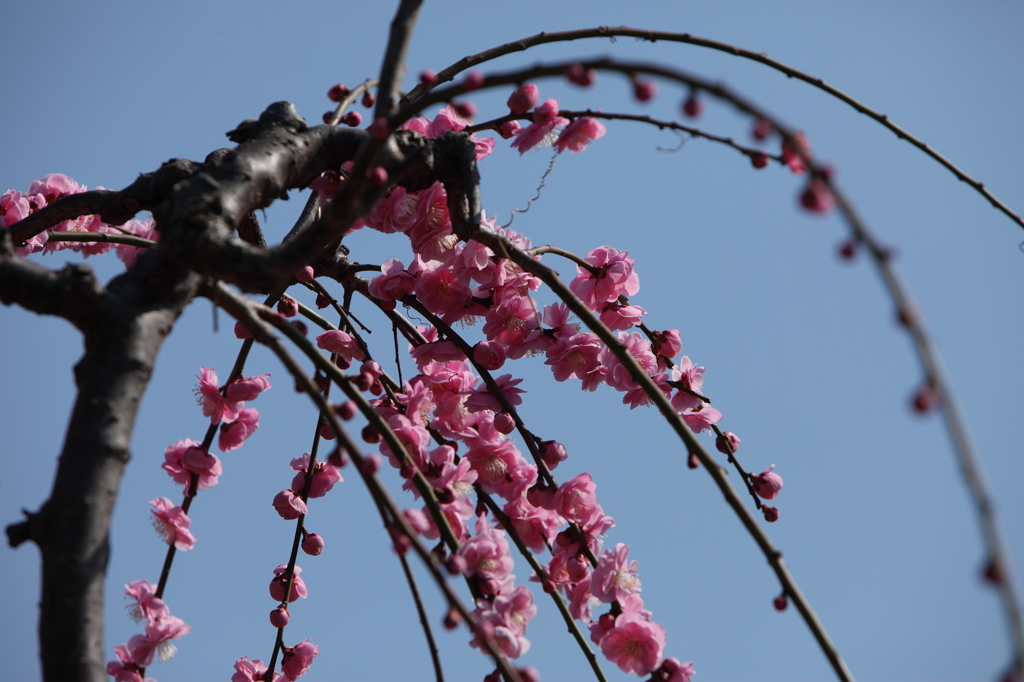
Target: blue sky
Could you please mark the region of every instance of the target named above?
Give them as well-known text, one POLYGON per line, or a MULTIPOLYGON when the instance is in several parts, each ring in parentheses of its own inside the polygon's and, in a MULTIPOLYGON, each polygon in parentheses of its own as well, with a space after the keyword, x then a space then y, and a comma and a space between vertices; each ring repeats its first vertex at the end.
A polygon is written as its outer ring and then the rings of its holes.
MULTIPOLYGON (((777 502, 783 517, 768 529, 856 677, 864 681, 993 679, 1009 658, 1008 640, 996 596, 977 579, 983 558, 977 524, 940 419, 911 415, 906 404, 922 375, 872 267, 863 259, 844 264, 835 255, 846 229, 837 217, 811 217, 795 205, 802 182, 778 167, 756 172, 735 152, 695 139, 674 154, 675 135, 626 123, 608 123, 608 134, 583 154, 559 157, 539 201, 513 224, 537 244, 552 243, 581 253, 608 243, 635 256, 650 327, 681 329, 684 353, 707 368, 705 389, 725 415, 722 425, 742 437, 741 460, 752 471, 775 464, 786 484, 777 502)), ((198 160, 228 142, 222 134, 277 100, 289 100, 313 124, 328 107, 327 88, 376 76, 393 8, 387 3, 134 3, 101 1, 10 6, 0 53, 8 87, 0 116, 0 189, 24 189, 37 177, 60 171, 91 187, 119 188, 173 156, 198 160)), ((535 32, 620 24, 691 33, 763 52, 845 90, 930 143, 1018 211, 1024 210, 1022 102, 1024 8, 1008 2, 696 2, 474 3, 426 2, 409 57, 410 75, 535 32)), ((1023 356, 1024 232, 953 176, 884 129, 821 92, 759 65, 695 47, 619 39, 548 46, 505 58, 483 72, 549 60, 606 55, 665 64, 726 83, 808 134, 814 153, 838 167, 838 180, 879 237, 897 250, 899 267, 936 341, 986 468, 1015 565, 1024 567, 1023 356)), ((694 661, 700 680, 820 680, 832 675, 796 612, 771 609, 778 583, 704 471, 689 471, 679 444, 652 410, 628 411, 610 389, 585 394, 571 382, 556 384, 537 358, 508 367, 524 378, 523 417, 534 432, 566 443, 570 458, 556 471, 560 481, 589 470, 605 511, 617 520, 607 542, 627 542, 639 563, 646 605, 668 632, 668 654, 694 661)), ((274 634, 267 620, 271 569, 287 560, 291 527, 276 517, 269 502, 290 480, 289 460, 309 449, 313 415, 269 353, 255 352, 247 374, 273 373, 274 389, 258 399, 262 427, 242 450, 224 455, 225 476, 193 505, 196 550, 178 556, 166 596, 172 611, 193 625, 176 658, 148 670, 157 680, 228 679, 238 656, 269 658, 274 634)), ((312 505, 308 525, 327 540, 324 555, 299 561, 312 596, 294 605, 286 642, 312 637, 322 652, 305 679, 404 680, 429 676, 429 658, 397 563, 356 476, 312 505)), ((224 317, 214 333, 209 301, 195 301, 168 340, 143 404, 113 526, 106 629, 108 651, 139 630, 123 613, 121 584, 158 577, 164 546, 149 527, 147 500, 179 493, 160 468, 164 447, 184 437, 200 439, 206 424, 190 393, 201 364, 227 374, 237 348, 224 317)), ((6 525, 45 500, 73 394, 72 366, 81 353, 80 337, 66 323, 0 307, 0 519, 6 525)), ((11 679, 38 680, 34 612, 38 597, 38 552, 25 546, 0 550, 0 598, 9 610, 0 650, 11 679)), ((497 152, 481 165, 484 206, 501 221, 534 194, 550 153, 517 154, 499 139, 497 152)), ((550 603, 540 593, 526 658, 548 682, 593 679, 550 603)), ((665 82, 651 105, 633 103, 624 80, 608 74, 590 91, 541 81, 541 94, 571 106, 673 118, 685 93, 665 82)), ((462 631, 438 634, 449 680, 479 680, 490 668, 462 631)), ((359 233, 348 243, 361 263, 411 257, 401 240, 359 233)), ((699 127, 746 141, 750 122, 709 101, 699 127)), ((272 242, 289 228, 305 195, 293 191, 293 200, 267 210, 263 226, 272 242)), ((390 358, 390 332, 363 306, 379 355, 390 358)), ((483 116, 503 113, 504 92, 475 98, 483 116)), ((105 281, 121 268, 112 254, 88 260, 105 281)), ((425 578, 420 585, 439 622, 441 603, 425 578)), ((608 679, 629 679, 608 663, 608 679)))

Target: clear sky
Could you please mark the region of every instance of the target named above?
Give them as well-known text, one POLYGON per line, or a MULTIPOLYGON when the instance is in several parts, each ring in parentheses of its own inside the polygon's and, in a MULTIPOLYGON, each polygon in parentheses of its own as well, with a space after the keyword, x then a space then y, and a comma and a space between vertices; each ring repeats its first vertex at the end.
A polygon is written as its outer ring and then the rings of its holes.
MULTIPOLYGON (((675 151, 677 136, 629 123, 608 123, 608 134, 582 154, 559 157, 539 201, 513 224, 537 244, 554 244, 582 253, 607 243, 635 256, 650 327, 681 329, 684 353, 707 368, 705 389, 725 415, 722 426, 742 437, 741 460, 752 471, 775 464, 786 485, 777 501, 782 519, 767 528, 859 681, 993 680, 1009 657, 1008 638, 996 595, 978 580, 983 558, 978 527, 941 420, 914 416, 907 407, 921 372, 872 268, 864 259, 844 264, 835 255, 846 229, 837 217, 810 217, 795 204, 802 182, 780 167, 755 172, 742 155, 697 139, 675 151)), ((327 90, 336 81, 352 85, 377 74, 393 8, 390 3, 264 2, 57 2, 6 7, 0 54, 6 89, 0 113, 0 190, 23 190, 37 177, 59 171, 90 187, 120 188, 173 156, 196 160, 229 143, 222 134, 277 100, 290 100, 312 124, 328 109, 327 90)), ((1024 210, 1022 99, 1024 7, 1010 2, 658 2, 427 2, 409 56, 410 75, 535 32, 620 24, 690 33, 761 51, 843 89, 933 145, 1018 211, 1024 210)), ((875 232, 899 254, 897 263, 935 338, 985 465, 1018 574, 1024 568, 1024 399, 1024 274, 1023 231, 938 165, 870 120, 824 94, 760 65, 697 47, 619 39, 548 46, 505 58, 483 72, 575 56, 645 59, 722 81, 806 132, 815 154, 836 164, 839 181, 875 232)), ((628 411, 610 388, 584 394, 573 381, 558 385, 536 358, 507 367, 525 379, 523 417, 534 432, 566 444, 570 457, 556 472, 560 480, 591 471, 603 509, 617 520, 607 542, 627 542, 639 563, 646 604, 668 631, 667 654, 695 662, 699 680, 823 680, 832 673, 797 613, 773 611, 778 582, 704 471, 688 470, 681 447, 653 410, 628 411)), ((193 625, 174 660, 148 669, 159 681, 228 679, 238 656, 269 659, 273 641, 267 587, 274 567, 287 560, 292 526, 278 519, 269 502, 290 480, 289 459, 308 451, 314 415, 269 353, 255 352, 246 374, 272 373, 273 390, 258 398, 262 427, 241 450, 225 455, 221 484, 198 497, 192 511, 196 549, 178 556, 165 597, 173 612, 193 625)), ((312 505, 308 525, 327 540, 322 557, 299 557, 311 598, 295 604, 286 643, 311 637, 322 650, 305 680, 410 680, 430 677, 429 657, 401 573, 357 475, 312 505)), ((227 373, 238 347, 223 312, 215 333, 209 301, 196 300, 167 341, 142 407, 112 531, 106 634, 107 652, 140 629, 124 615, 121 585, 135 579, 157 580, 165 548, 149 526, 147 500, 180 493, 160 468, 163 449, 181 438, 201 439, 206 423, 190 394, 201 365, 227 373)), ((0 521, 7 525, 46 500, 73 393, 72 366, 81 353, 80 337, 68 324, 4 306, 0 311, 0 521)), ((0 548, 0 601, 6 608, 0 651, 9 680, 38 680, 35 630, 39 567, 37 550, 0 548)), ((481 167, 484 206, 501 221, 533 196, 551 153, 518 154, 503 140, 481 167)), ((547 682, 593 679, 550 602, 537 590, 540 613, 527 632, 534 645, 521 662, 536 666, 547 682)), ((561 98, 562 106, 676 117, 684 92, 666 82, 648 107, 634 103, 624 80, 608 74, 586 92, 558 82, 539 82, 542 96, 561 98)), ((448 680, 479 680, 491 668, 461 632, 438 634, 448 680)), ((402 240, 360 233, 349 241, 355 261, 411 258, 402 240)), ((747 142, 750 122, 709 101, 699 127, 747 142)), ((266 211, 267 240, 277 241, 291 225, 306 193, 292 192, 292 201, 266 211)), ((390 331, 362 305, 379 356, 390 357, 390 331)), ((504 92, 475 98, 483 116, 503 114, 504 92)), ((121 268, 111 254, 88 260, 105 282, 121 268)), ((424 578, 420 584, 437 623, 443 615, 434 589, 424 578)), ((633 679, 606 662, 609 679, 633 679)))

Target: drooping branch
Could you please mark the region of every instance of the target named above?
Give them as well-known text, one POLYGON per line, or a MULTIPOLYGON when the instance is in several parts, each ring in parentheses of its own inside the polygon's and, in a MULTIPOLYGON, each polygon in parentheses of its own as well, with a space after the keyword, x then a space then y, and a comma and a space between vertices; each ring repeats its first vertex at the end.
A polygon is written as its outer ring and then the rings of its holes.
MULTIPOLYGON (((793 78, 804 82, 825 92, 879 123, 929 156, 979 193, 994 207, 1024 229, 1024 219, 998 198, 980 182, 965 172, 933 148, 895 123, 887 116, 869 107, 843 91, 816 77, 789 66, 762 53, 756 52, 723 42, 698 37, 690 34, 632 28, 624 26, 614 27, 601 26, 595 28, 560 32, 542 33, 508 43, 464 58, 437 73, 437 83, 442 84, 452 80, 459 73, 469 68, 505 55, 523 51, 537 45, 591 38, 633 37, 652 42, 662 41, 684 43, 719 51, 763 64, 793 78)), ((419 85, 406 96, 406 101, 414 101, 427 90, 419 85)))

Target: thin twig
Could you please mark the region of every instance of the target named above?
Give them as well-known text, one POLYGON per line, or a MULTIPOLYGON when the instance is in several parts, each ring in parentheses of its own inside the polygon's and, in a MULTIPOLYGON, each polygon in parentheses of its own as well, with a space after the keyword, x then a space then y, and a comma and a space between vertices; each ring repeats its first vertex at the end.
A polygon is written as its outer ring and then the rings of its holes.
MULTIPOLYGON (((539 34, 515 41, 463 58, 437 74, 439 84, 452 80, 460 72, 489 60, 542 44, 590 38, 613 38, 617 36, 634 37, 653 42, 661 41, 685 43, 723 52, 763 64, 784 74, 788 77, 798 79, 831 95, 884 126, 901 139, 905 140, 925 153, 979 193, 996 208, 1024 229, 1024 219, 1000 200, 980 182, 969 175, 933 148, 889 119, 887 115, 878 112, 820 78, 812 76, 771 58, 764 53, 758 53, 726 43, 698 37, 687 33, 677 33, 633 28, 624 26, 616 27, 601 26, 597 28, 539 34)), ((425 93, 421 85, 409 93, 407 99, 411 101, 425 93)))

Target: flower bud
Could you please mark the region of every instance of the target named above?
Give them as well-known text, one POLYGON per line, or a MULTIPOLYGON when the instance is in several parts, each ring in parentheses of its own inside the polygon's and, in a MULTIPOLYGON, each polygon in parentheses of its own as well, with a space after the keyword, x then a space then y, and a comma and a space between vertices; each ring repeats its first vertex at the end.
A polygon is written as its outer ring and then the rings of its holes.
POLYGON ((536 85, 532 84, 524 84, 514 91, 507 100, 507 104, 511 112, 517 114, 521 114, 527 112, 535 106, 539 97, 539 91, 536 85))
POLYGON ((654 82, 648 80, 634 79, 633 83, 634 97, 640 102, 646 102, 651 100, 655 96, 657 88, 654 82))
POLYGON ((454 554, 449 557, 445 563, 446 570, 452 576, 464 574, 468 567, 468 562, 465 557, 459 554, 454 554))
POLYGON ((283 628, 290 622, 290 613, 285 609, 280 607, 270 612, 270 621, 274 628, 283 628))
POLYGON ((242 322, 236 321, 234 328, 234 333, 237 339, 248 339, 253 337, 250 331, 244 326, 242 322))
POLYGON ((334 102, 339 102, 347 96, 349 92, 348 88, 342 84, 339 83, 331 87, 328 92, 327 95, 330 100, 334 102))
POLYGON ((775 507, 766 505, 762 505, 762 512, 766 521, 766 522, 773 523, 778 520, 779 516, 779 510, 775 507))
POLYGON ((495 415, 493 422, 496 430, 501 433, 506 435, 515 430, 515 422, 513 417, 504 411, 495 415))
POLYGON ((769 500, 774 499, 783 486, 783 481, 781 477, 773 472, 774 464, 760 474, 750 476, 751 483, 756 494, 761 498, 769 500))
POLYGON ((321 554, 324 548, 324 541, 320 535, 316 533, 308 533, 302 541, 301 546, 303 551, 307 554, 313 556, 317 556, 321 554))
POLYGON ((344 421, 349 421, 354 418, 357 412, 357 407, 353 401, 349 400, 333 407, 338 417, 344 421))
POLYGON ((785 593, 782 593, 774 598, 773 603, 775 609, 780 612, 785 610, 788 605, 788 601, 785 593))
POLYGON ((473 348, 473 358, 484 369, 493 371, 499 369, 504 363, 507 356, 504 348, 498 343, 491 341, 484 341, 476 344, 473 348))
POLYGON ((377 454, 372 454, 365 457, 364 458, 359 468, 362 473, 366 475, 373 475, 380 469, 382 461, 381 457, 377 454))
POLYGON ((716 447, 718 451, 726 455, 737 452, 741 441, 736 435, 727 431, 716 439, 716 447))
POLYGON ((463 82, 463 86, 466 92, 477 90, 485 85, 485 79, 482 73, 478 71, 471 71, 465 75, 463 82))
POLYGON ((297 315, 299 311, 298 301, 288 296, 282 296, 278 302, 276 308, 280 314, 286 317, 293 317, 297 315))
POLYGON ((550 470, 554 470, 560 462, 565 461, 567 454, 565 446, 553 440, 541 442, 539 450, 541 457, 544 462, 550 470))

